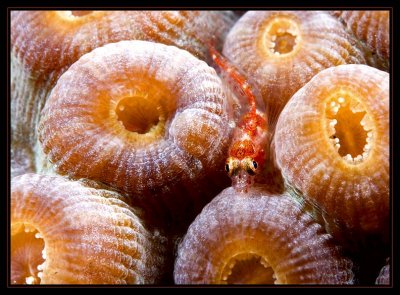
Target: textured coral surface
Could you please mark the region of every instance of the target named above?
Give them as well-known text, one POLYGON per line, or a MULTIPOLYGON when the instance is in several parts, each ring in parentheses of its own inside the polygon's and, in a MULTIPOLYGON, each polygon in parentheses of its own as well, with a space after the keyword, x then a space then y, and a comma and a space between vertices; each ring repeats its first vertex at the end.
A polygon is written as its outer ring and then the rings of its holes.
POLYGON ((47 176, 35 174, 26 174, 13 178, 11 192, 11 283, 75 284, 146 283, 156 283, 162 260, 161 251, 163 246, 155 241, 151 234, 143 226, 140 218, 135 215, 135 210, 127 205, 119 194, 105 190, 88 187, 80 182, 67 180, 59 176, 47 176))
POLYGON ((12 145, 20 151, 12 152, 12 175, 18 175, 26 171, 32 172, 40 169, 41 161, 36 160, 34 154, 39 148, 36 141, 37 137, 36 129, 40 117, 40 113, 52 89, 61 75, 75 62, 83 55, 106 44, 126 40, 146 40, 176 46, 187 50, 199 58, 208 60, 207 45, 212 39, 219 47, 224 36, 235 19, 234 13, 226 11, 83 11, 11 11, 11 75, 12 145))
POLYGON ((353 33, 360 42, 365 45, 366 49, 364 51, 369 63, 387 71, 389 67, 390 47, 389 49, 390 12, 382 10, 358 10, 352 11, 346 10, 344 11, 335 11, 331 13, 339 18, 344 24, 349 31, 353 33))
POLYGON ((228 34, 224 44, 223 53, 241 68, 246 74, 259 88, 268 110, 270 124, 274 125, 282 109, 293 94, 316 74, 323 69, 341 64, 356 63, 365 63, 365 59, 360 49, 354 45, 355 39, 347 33, 339 21, 325 12, 315 11, 249 11, 238 20, 228 34))
POLYGON ((387 73, 365 65, 343 65, 324 70, 317 75, 304 87, 293 96, 279 118, 275 135, 275 144, 277 161, 282 170, 284 178, 308 197, 314 200, 326 211, 348 227, 357 231, 378 232, 387 235, 389 206, 389 77, 387 73))
POLYGON ((333 242, 332 237, 326 233, 322 227, 297 203, 287 194, 279 195, 270 193, 262 187, 253 187, 246 193, 238 193, 232 188, 227 188, 209 203, 191 225, 184 239, 179 247, 174 273, 175 282, 179 284, 316 284, 351 284, 353 280, 352 263, 341 256, 340 252, 333 242))
POLYGON ((378 276, 376 280, 376 284, 379 285, 389 285, 390 283, 390 269, 389 258, 386 265, 382 267, 381 271, 380 271, 378 276))
POLYGON ((255 284, 370 285, 391 283, 390 188, 389 82, 390 78, 389 11, 303 11, 299 10, 231 11, 95 11, 14 10, 10 14, 11 121, 10 284, 154 284, 158 285, 215 284, 255 284))
POLYGON ((57 173, 100 181, 128 193, 137 201, 146 197, 153 210, 175 212, 179 217, 187 206, 204 206, 205 202, 197 199, 207 199, 207 188, 200 188, 201 184, 213 182, 211 175, 217 175, 217 180, 224 176, 222 169, 231 129, 229 122, 232 118, 228 105, 229 101, 221 80, 212 68, 186 51, 158 43, 137 40, 113 43, 94 50, 81 58, 62 75, 53 89, 42 113, 38 135, 44 153, 57 173))
POLYGON ((218 156, 223 156, 220 151, 227 141, 228 125, 227 98, 224 92, 221 81, 214 70, 185 51, 173 47, 147 41, 123 41, 99 48, 84 56, 61 77, 53 90, 43 111, 38 133, 44 152, 55 166, 56 172, 98 180, 129 192, 140 194, 159 189, 167 185, 177 185, 197 176, 205 170, 217 169, 213 165, 218 156))

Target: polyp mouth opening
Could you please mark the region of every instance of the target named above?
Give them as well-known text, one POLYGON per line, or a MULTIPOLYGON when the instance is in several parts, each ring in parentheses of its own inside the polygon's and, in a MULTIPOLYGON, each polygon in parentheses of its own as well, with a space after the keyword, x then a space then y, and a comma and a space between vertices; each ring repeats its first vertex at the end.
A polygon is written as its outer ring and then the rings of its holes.
POLYGON ((328 121, 328 130, 329 138, 337 152, 347 163, 354 164, 362 163, 368 156, 372 147, 373 129, 372 121, 363 106, 356 100, 345 95, 341 94, 334 97, 327 102, 327 108, 326 112, 328 121))
POLYGON ((276 278, 274 271, 267 261, 259 255, 253 253, 249 254, 245 253, 231 258, 231 259, 223 271, 221 281, 225 284, 275 284, 276 278))
POLYGON ((95 12, 92 10, 63 10, 61 11, 57 11, 58 16, 65 20, 75 22, 73 21, 78 21, 95 12))
POLYGON ((40 284, 43 274, 44 265, 46 260, 45 242, 39 230, 30 224, 26 223, 20 223, 12 225, 11 232, 11 282, 14 284, 40 284))
POLYGON ((299 34, 300 34, 298 26, 295 21, 289 18, 282 16, 273 18, 264 31, 264 45, 267 50, 272 54, 276 56, 284 56, 289 54, 293 52, 298 45, 299 41, 299 34))
POLYGON ((160 119, 163 115, 160 110, 155 107, 153 103, 146 99, 143 99, 143 97, 126 97, 119 101, 116 107, 116 113, 119 121, 122 123, 126 130, 137 133, 142 134, 148 133, 151 129, 156 127, 160 123, 160 119))

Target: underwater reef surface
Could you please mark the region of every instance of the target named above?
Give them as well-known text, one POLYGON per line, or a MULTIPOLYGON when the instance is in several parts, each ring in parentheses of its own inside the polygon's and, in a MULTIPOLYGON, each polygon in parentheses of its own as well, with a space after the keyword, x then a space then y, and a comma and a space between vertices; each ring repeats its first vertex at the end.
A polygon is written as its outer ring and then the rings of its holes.
POLYGON ((10 284, 113 284, 184 285, 230 284, 387 285, 391 282, 389 159, 389 11, 193 11, 22 11, 12 10, 10 31, 11 71, 11 258, 10 284))

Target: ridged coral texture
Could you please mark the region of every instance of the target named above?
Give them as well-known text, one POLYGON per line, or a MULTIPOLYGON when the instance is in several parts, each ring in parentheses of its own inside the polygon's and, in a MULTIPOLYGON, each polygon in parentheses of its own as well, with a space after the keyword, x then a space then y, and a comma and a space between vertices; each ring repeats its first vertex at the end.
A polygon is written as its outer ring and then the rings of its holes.
POLYGON ((390 150, 390 114, 391 10, 218 10, 10 10, 10 157, 11 171, 10 252, 11 270, 9 284, 156 284, 160 285, 253 284, 371 285, 392 283, 391 231, 390 150))
POLYGON ((360 49, 354 45, 356 41, 345 29, 338 20, 327 12, 319 11, 249 11, 240 18, 229 32, 224 43, 223 53, 246 73, 247 77, 253 81, 259 89, 267 107, 267 116, 271 126, 275 126, 278 117, 283 108, 292 95, 315 75, 323 69, 342 64, 365 63, 365 59, 360 49))
POLYGON ((127 205, 119 194, 103 189, 94 189, 78 181, 70 181, 58 176, 46 176, 35 174, 26 174, 13 179, 11 191, 11 279, 12 283, 72 284, 130 284, 157 283, 162 262, 162 244, 155 244, 156 240, 150 232, 144 228, 141 220, 135 213, 135 209, 127 205), (30 238, 29 243, 25 242, 25 238, 30 238))
POLYGON ((387 261, 387 263, 385 266, 384 265, 380 271, 375 283, 377 285, 390 285, 390 274, 391 274, 389 261, 387 261))
POLYGON ((331 236, 306 212, 302 208, 301 204, 294 201, 288 194, 278 195, 270 193, 262 187, 253 187, 246 193, 238 193, 232 188, 227 188, 211 201, 191 225, 186 235, 178 248, 178 255, 175 265, 174 276, 176 284, 349 284, 353 282, 352 262, 343 257, 339 248, 335 245, 331 236))
POLYGON ((36 130, 41 111, 52 88, 63 73, 84 54, 106 44, 126 40, 146 40, 175 46, 187 50, 199 58, 208 60, 207 44, 213 41, 219 46, 228 30, 236 18, 233 12, 225 11, 11 11, 11 88, 12 144, 20 151, 12 153, 12 175, 40 170, 42 163, 35 157, 37 141, 36 130), (17 144, 25 148, 20 149, 17 144))
POLYGON ((91 188, 78 181, 71 181, 58 176, 47 176, 35 174, 24 174, 13 179, 11 190, 11 283, 16 284, 151 284, 157 282, 163 259, 161 254, 162 244, 156 245, 153 236, 142 224, 134 209, 125 203, 123 197, 116 193, 102 189, 91 188))
POLYGON ((332 14, 339 18, 344 24, 346 28, 356 36, 356 38, 364 44, 371 53, 365 52, 366 54, 370 54, 370 63, 386 71, 389 69, 390 48, 390 10, 358 10, 348 11, 344 11, 333 11, 332 14))
POLYGON ((389 210, 389 74, 365 65, 343 65, 324 70, 317 75, 294 95, 284 109, 277 124, 275 136, 276 159, 284 177, 288 183, 302 192, 305 197, 317 202, 325 211, 350 229, 359 232, 388 234, 389 210))
POLYGON ((131 193, 150 193, 165 186, 180 185, 216 168, 214 165, 226 147, 230 130, 226 96, 221 81, 213 69, 183 50, 157 43, 142 41, 122 41, 99 48, 84 56, 77 62, 60 78, 49 99, 43 112, 39 130, 39 138, 45 153, 54 165, 57 172, 97 180, 131 193))

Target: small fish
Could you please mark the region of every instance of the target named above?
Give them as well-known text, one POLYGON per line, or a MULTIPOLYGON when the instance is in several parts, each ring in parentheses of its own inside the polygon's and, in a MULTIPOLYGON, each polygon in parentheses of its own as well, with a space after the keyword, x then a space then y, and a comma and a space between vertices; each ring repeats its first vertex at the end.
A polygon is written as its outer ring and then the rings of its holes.
POLYGON ((223 77, 230 86, 235 95, 246 99, 242 102, 247 105, 234 131, 232 143, 229 149, 229 154, 225 164, 225 169, 232 180, 232 186, 239 192, 247 192, 248 188, 253 185, 255 177, 262 169, 267 157, 265 149, 268 141, 268 133, 267 122, 265 113, 259 110, 259 102, 263 100, 258 94, 254 84, 251 84, 239 70, 212 46, 209 47, 210 54, 214 62, 217 66, 223 77))

